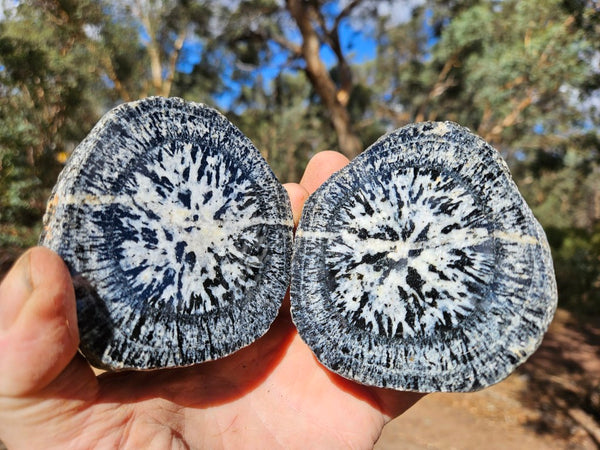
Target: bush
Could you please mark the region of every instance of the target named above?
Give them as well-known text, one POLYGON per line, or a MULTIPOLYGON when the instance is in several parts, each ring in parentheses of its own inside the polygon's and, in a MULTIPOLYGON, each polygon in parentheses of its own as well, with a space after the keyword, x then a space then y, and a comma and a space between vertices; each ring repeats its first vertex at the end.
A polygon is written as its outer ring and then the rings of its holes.
POLYGON ((579 315, 600 315, 600 226, 596 226, 592 231, 574 228, 565 229, 551 228, 546 230, 553 255, 559 295, 559 305, 579 315))

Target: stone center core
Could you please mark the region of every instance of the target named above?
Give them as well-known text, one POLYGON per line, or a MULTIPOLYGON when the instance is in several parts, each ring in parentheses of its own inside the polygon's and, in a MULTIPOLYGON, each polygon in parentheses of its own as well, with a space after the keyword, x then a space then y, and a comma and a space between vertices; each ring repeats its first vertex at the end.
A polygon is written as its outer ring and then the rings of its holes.
POLYGON ((331 222, 331 241, 325 256, 326 267, 330 267, 328 282, 335 308, 352 325, 383 336, 405 338, 435 334, 456 327, 484 302, 494 275, 495 260, 493 230, 491 220, 476 199, 459 179, 434 168, 389 168, 391 183, 384 185, 374 178, 353 193, 342 203, 331 222))

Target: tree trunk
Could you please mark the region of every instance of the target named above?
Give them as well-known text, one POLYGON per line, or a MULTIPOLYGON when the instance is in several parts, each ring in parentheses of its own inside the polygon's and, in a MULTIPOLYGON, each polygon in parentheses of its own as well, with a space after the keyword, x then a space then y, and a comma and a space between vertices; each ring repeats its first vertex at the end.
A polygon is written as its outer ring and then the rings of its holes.
POLYGON ((306 64, 305 70, 310 81, 328 112, 338 140, 339 150, 351 159, 363 150, 361 141, 353 130, 350 116, 346 107, 348 91, 339 92, 320 56, 320 49, 321 43, 310 17, 312 5, 300 0, 286 0, 287 7, 292 17, 295 21, 302 35, 302 41, 301 52, 306 64))

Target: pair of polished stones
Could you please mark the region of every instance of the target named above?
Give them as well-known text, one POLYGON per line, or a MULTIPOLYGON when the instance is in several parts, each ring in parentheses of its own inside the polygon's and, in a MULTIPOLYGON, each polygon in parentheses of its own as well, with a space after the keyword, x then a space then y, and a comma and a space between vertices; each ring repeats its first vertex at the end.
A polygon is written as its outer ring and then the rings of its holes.
POLYGON ((220 113, 206 106, 172 98, 155 97, 119 106, 104 116, 67 162, 49 201, 40 243, 58 252, 68 265, 74 281, 82 352, 92 364, 109 369, 149 369, 184 366, 221 358, 251 344, 270 329, 289 286, 292 318, 300 335, 324 366, 347 378, 369 385, 424 392, 477 390, 505 378, 538 347, 555 311, 557 295, 551 257, 543 230, 524 201, 498 152, 466 129, 449 122, 412 124, 386 135, 323 184, 306 202, 295 237, 288 195, 254 145, 220 113))

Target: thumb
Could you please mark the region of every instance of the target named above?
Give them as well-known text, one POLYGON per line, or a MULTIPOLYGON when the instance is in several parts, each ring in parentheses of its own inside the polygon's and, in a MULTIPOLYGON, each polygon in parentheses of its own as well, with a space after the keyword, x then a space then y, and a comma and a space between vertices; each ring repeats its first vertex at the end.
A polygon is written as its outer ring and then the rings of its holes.
POLYGON ((77 325, 74 291, 69 272, 61 258, 50 250, 39 247, 28 251, 17 261, 0 286, 0 397, 16 397, 37 392, 49 384, 67 365, 76 353, 79 340, 77 325))

